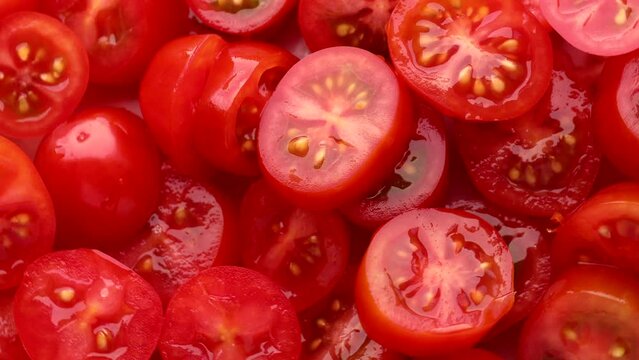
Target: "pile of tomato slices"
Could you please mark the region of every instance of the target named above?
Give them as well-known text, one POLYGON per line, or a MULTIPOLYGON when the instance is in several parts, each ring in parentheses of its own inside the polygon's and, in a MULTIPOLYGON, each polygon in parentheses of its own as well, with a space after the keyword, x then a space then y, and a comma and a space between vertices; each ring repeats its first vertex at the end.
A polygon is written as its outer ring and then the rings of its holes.
POLYGON ((639 360, 639 0, 0 0, 0 360, 117 359, 128 360, 639 360))

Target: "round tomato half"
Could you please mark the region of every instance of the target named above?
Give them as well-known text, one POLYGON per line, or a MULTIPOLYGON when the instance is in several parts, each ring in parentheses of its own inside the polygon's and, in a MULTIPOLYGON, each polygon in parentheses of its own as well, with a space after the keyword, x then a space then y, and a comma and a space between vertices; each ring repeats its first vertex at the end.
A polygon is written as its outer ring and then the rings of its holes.
POLYGON ((413 356, 430 356, 446 354, 474 345, 511 309, 514 299, 512 258, 507 246, 500 236, 490 224, 471 214, 460 210, 419 209, 411 211, 397 217, 382 226, 374 236, 362 262, 355 287, 356 304, 362 325, 371 338, 388 348, 413 356))
POLYGON ((32 12, 19 12, 0 19, 0 134, 13 137, 33 137, 43 135, 58 123, 66 119, 74 110, 80 102, 88 83, 89 65, 87 55, 78 37, 60 22, 48 16, 32 12))
POLYGON ((549 35, 532 15, 526 11, 518 0, 407 0, 399 3, 393 12, 388 27, 389 47, 391 58, 399 74, 422 96, 442 111, 461 119, 474 120, 499 120, 515 118, 530 110, 543 96, 550 82, 552 66, 552 49, 549 35))

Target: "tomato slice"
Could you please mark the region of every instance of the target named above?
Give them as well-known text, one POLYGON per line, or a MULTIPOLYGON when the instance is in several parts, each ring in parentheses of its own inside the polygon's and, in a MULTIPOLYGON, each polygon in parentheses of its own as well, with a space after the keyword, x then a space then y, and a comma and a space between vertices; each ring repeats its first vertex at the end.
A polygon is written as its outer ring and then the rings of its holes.
POLYGON ((376 1, 364 0, 347 0, 329 1, 301 0, 298 9, 298 22, 305 40, 309 47, 313 51, 335 46, 356 46, 378 54, 386 54, 388 51, 386 35, 386 25, 398 0, 380 0, 376 1))
POLYGON ((237 360, 250 359, 283 360, 297 359, 301 350, 300 330, 295 311, 278 286, 258 272, 240 267, 221 266, 211 268, 201 273, 180 288, 169 304, 160 345, 160 352, 164 360, 191 359, 220 359, 237 360))
POLYGON ((343 213, 352 221, 361 226, 374 229, 396 216, 406 211, 421 207, 429 207, 438 203, 443 197, 445 191, 448 165, 447 144, 444 122, 436 112, 425 106, 420 106, 417 112, 418 116, 418 122, 417 129, 413 136, 403 157, 396 166, 392 178, 366 198, 352 205, 342 208, 343 213))
POLYGON ((220 54, 214 64, 215 72, 210 73, 195 115, 194 135, 198 150, 212 165, 221 170, 240 175, 254 176, 259 174, 257 155, 256 135, 262 109, 282 77, 298 59, 283 49, 268 44, 253 42, 229 44, 220 54))
POLYGON ((349 240, 348 231, 343 220, 336 213, 316 213, 293 206, 275 194, 263 180, 252 185, 247 192, 242 204, 241 216, 244 243, 243 264, 268 276, 281 286, 284 292, 298 311, 308 307, 320 300, 332 290, 346 268, 349 256, 349 240))
POLYGON ((588 91, 568 77, 564 71, 554 70, 553 75, 553 84, 546 96, 532 112, 512 121, 488 124, 456 123, 455 130, 460 151, 473 183, 486 198, 506 209, 522 214, 545 217, 549 217, 555 213, 567 213, 584 201, 592 188, 599 169, 600 155, 594 144, 591 119, 591 101, 588 91))
POLYGON ((41 14, 30 12, 17 12, 0 20, 0 134, 13 137, 34 137, 43 135, 58 123, 68 117, 78 105, 87 87, 89 69, 87 56, 77 36, 57 20, 41 14))
POLYGON ((188 24, 188 8, 182 1, 164 0, 41 0, 43 11, 63 21, 72 31, 78 35, 89 55, 90 65, 90 82, 111 85, 132 84, 140 80, 146 67, 156 51, 166 42, 173 38, 186 33, 188 24))
POLYGON ((545 17, 552 27, 565 39, 575 47, 587 53, 603 56, 613 56, 627 53, 639 48, 639 16, 636 11, 639 7, 639 1, 635 0, 612 1, 602 0, 579 1, 573 0, 564 1, 550 0, 539 0, 540 6, 545 17))
POLYGON ((410 100, 390 68, 378 57, 364 50, 348 47, 333 47, 313 53, 292 67, 282 80, 262 113, 258 134, 258 147, 260 160, 266 179, 283 195, 303 207, 324 208, 334 208, 347 202, 362 198, 380 184, 403 154, 414 126, 412 122, 410 100))
POLYGON ((162 308, 160 300, 154 289, 133 271, 97 250, 77 249, 50 253, 40 258, 30 265, 25 273, 24 280, 16 294, 14 310, 17 329, 27 352, 33 359, 65 359, 108 358, 141 359, 150 357, 159 339, 162 322, 162 308))
POLYGON ((234 263, 237 257, 236 240, 236 215, 231 206, 221 193, 210 185, 198 182, 178 174, 169 165, 163 165, 162 170, 162 186, 159 206, 149 220, 146 228, 138 238, 124 249, 119 251, 116 258, 137 272, 154 287, 166 305, 178 287, 200 272, 212 266, 230 264, 234 263))
POLYGON ((26 154, 15 144, 0 136, 0 289, 7 289, 17 286, 21 279, 26 266, 38 257, 52 250, 54 241, 56 224, 53 204, 46 188, 36 169, 26 154))
POLYGON ((373 238, 360 268, 355 288, 355 299, 361 322, 369 336, 384 346, 412 356, 431 356, 449 353, 474 345, 511 309, 514 300, 513 285, 513 261, 507 246, 500 236, 490 224, 471 214, 460 210, 419 209, 407 212, 393 219, 380 228, 373 238))
POLYGON ((635 278, 613 268, 592 265, 576 267, 562 276, 549 288, 540 305, 527 321, 521 336, 518 359, 527 360, 549 359, 584 360, 613 359, 635 359, 639 350, 639 330, 636 325, 636 320, 639 316, 639 284, 635 278))
POLYGON ((30 360, 24 349, 17 332, 13 310, 14 298, 15 297, 13 293, 2 293, 0 296, 0 360, 30 360))

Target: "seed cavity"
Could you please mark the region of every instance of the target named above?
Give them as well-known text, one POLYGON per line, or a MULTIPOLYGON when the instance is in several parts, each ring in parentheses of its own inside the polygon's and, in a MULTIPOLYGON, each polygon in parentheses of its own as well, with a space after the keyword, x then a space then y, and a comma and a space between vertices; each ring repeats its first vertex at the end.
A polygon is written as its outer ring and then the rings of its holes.
POLYGON ((467 65, 460 71, 459 75, 458 80, 460 84, 465 86, 469 85, 472 78, 473 69, 471 65, 467 65))
POLYGON ((309 150, 309 138, 306 136, 299 136, 289 141, 288 146, 288 152, 293 155, 300 157, 304 157, 308 154, 309 150))
POLYGON ((336 26, 335 30, 336 34, 340 37, 346 37, 346 36, 354 34, 356 32, 356 28, 354 25, 347 23, 341 23, 336 26))
POLYGON ((300 276, 302 272, 301 268, 298 264, 294 262, 290 262, 289 267, 290 272, 295 276, 300 276))
POLYGON ((501 51, 512 53, 516 52, 518 50, 519 44, 518 40, 514 39, 508 39, 503 42, 499 45, 497 49, 501 51))
POLYGON ((505 90, 505 83, 504 81, 501 77, 497 76, 493 76, 491 79, 491 89, 494 93, 498 94, 502 94, 505 90))
POLYGON ((578 335, 574 328, 570 326, 565 326, 562 330, 562 336, 564 340, 574 342, 578 340, 578 335))
POLYGON ((610 227, 605 225, 602 225, 598 227, 597 231, 599 235, 605 238, 610 239, 611 237, 612 236, 610 227))
POLYGON ((629 14, 629 10, 626 6, 622 5, 622 6, 618 11, 615 16, 614 20, 615 24, 619 25, 620 26, 624 25, 627 22, 629 14))
POLYGON ((486 88, 484 84, 481 79, 475 79, 473 86, 473 93, 477 96, 481 96, 485 95, 486 91, 486 88))
POLYGON ((74 289, 70 287, 66 287, 56 290, 58 298, 64 303, 71 303, 75 298, 76 293, 74 289))
POLYGON ((31 48, 29 44, 25 42, 22 42, 16 46, 16 53, 19 59, 23 62, 24 62, 28 61, 31 52, 31 48))
POLYGON ((109 349, 112 338, 112 336, 111 332, 107 329, 101 329, 96 335, 95 337, 96 341, 96 346, 97 350, 101 352, 105 352, 109 349))
POLYGON ((314 168, 317 169, 323 168, 322 167, 325 161, 326 155, 326 147, 325 145, 321 145, 318 151, 315 153, 314 158, 314 168))

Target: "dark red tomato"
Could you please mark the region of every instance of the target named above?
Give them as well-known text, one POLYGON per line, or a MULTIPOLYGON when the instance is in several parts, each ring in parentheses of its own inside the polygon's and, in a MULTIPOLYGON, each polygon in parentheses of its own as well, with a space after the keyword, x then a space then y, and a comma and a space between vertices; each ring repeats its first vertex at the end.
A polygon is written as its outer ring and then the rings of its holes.
POLYGON ((30 360, 24 349, 16 329, 14 315, 13 311, 14 295, 13 293, 2 293, 0 296, 0 360, 30 360))
POLYGON ((621 0, 617 1, 601 0, 580 1, 576 0, 561 1, 553 0, 538 0, 544 16, 550 25, 565 39, 575 47, 587 53, 603 56, 612 56, 627 53, 639 48, 639 17, 638 13, 639 7, 639 0, 621 0))
POLYGON ((295 311, 278 286, 263 275, 253 270, 237 267, 222 266, 211 268, 201 273, 181 287, 171 301, 167 310, 160 346, 163 360, 184 360, 209 359, 241 360, 250 359, 281 360, 298 359, 301 349, 301 334, 295 311))
POLYGON ((63 247, 91 247, 108 248, 121 245, 142 229, 157 206, 160 188, 160 160, 156 148, 141 119, 125 110, 113 108, 96 108, 77 113, 73 118, 54 129, 42 142, 36 155, 35 163, 51 195, 55 207, 58 227, 57 244, 63 247))
POLYGON ((401 157, 415 128, 411 114, 410 98, 392 71, 382 59, 364 50, 350 47, 333 47, 311 54, 293 66, 283 79, 263 111, 258 133, 259 154, 262 167, 266 178, 279 192, 302 207, 331 208, 362 198, 380 184, 401 157))
POLYGON ((130 87, 123 88, 121 87, 112 87, 96 85, 90 85, 87 90, 77 110, 83 110, 103 106, 122 108, 131 112, 138 116, 142 117, 142 113, 140 107, 138 99, 139 92, 136 88, 130 87))
POLYGON ((133 360, 149 358, 156 346, 160 335, 162 323, 162 308, 160 300, 154 289, 137 274, 98 250, 77 249, 51 253, 38 259, 27 268, 24 279, 16 294, 14 309, 17 330, 28 354, 34 359, 49 360, 59 359, 78 360, 92 358, 133 360))
POLYGON ((257 155, 256 133, 262 109, 282 77, 298 59, 283 49, 269 44, 254 42, 230 44, 224 48, 211 68, 215 69, 214 75, 210 75, 204 88, 195 116, 194 134, 199 152, 217 169, 240 175, 254 176, 259 174, 257 155))
POLYGON ((636 78, 639 74, 639 51, 621 57, 613 58, 606 61, 605 67, 598 84, 599 88, 593 110, 595 133, 604 153, 612 164, 626 175, 639 180, 639 152, 639 112, 636 104, 639 99, 639 83, 636 78))
POLYGON ((601 74, 606 58, 586 53, 576 48, 555 33, 550 34, 553 42, 554 56, 554 62, 560 64, 561 68, 565 70, 568 76, 576 82, 583 85, 586 88, 594 87, 601 74))
POLYGON ((39 4, 39 0, 3 0, 0 4, 0 18, 1 18, 15 12, 22 11, 34 11, 38 8, 39 4))
POLYGON ((242 223, 243 249, 243 265, 259 271, 275 281, 279 285, 298 311, 308 307, 325 297, 333 289, 346 268, 349 257, 349 236, 347 227, 343 220, 335 213, 316 213, 296 207, 283 200, 270 189, 264 181, 258 181, 249 188, 243 201, 240 216, 242 223))
POLYGON ((442 111, 458 118, 470 120, 499 120, 515 118, 530 110, 543 96, 550 82, 552 66, 552 49, 549 35, 532 15, 525 11, 519 0, 408 0, 400 2, 393 12, 388 28, 389 46, 391 57, 399 74, 421 95, 442 111))
POLYGON ((0 20, 0 134, 15 137, 33 137, 43 135, 58 123, 68 117, 78 105, 87 87, 89 70, 87 54, 82 47, 80 39, 60 22, 48 16, 31 12, 19 12, 8 16, 0 20))
POLYGON ((232 206, 217 189, 208 184, 200 183, 176 173, 167 164, 162 167, 162 186, 159 206, 149 220, 146 228, 135 241, 119 252, 116 258, 137 272, 154 287, 166 305, 178 287, 200 272, 214 265, 234 264, 237 256, 236 232, 237 222, 235 211, 232 206))
POLYGON ((56 224, 53 204, 45 186, 31 161, 23 151, 15 144, 0 136, 0 289, 7 289, 17 286, 21 279, 26 266, 38 257, 52 250, 54 241, 56 224))
POLYGON ((525 360, 558 359, 567 360, 636 359, 639 352, 639 329, 635 320, 639 318, 639 284, 635 278, 613 268, 592 265, 573 268, 554 283, 543 298, 540 305, 528 319, 521 336, 518 359, 525 360))
POLYGON ((549 217, 555 213, 568 213, 586 199, 593 185, 599 168, 600 156, 594 145, 591 120, 591 103, 589 92, 572 80, 562 70, 554 70, 552 88, 533 111, 517 119, 507 122, 484 124, 474 124, 466 122, 458 122, 455 127, 458 145, 465 164, 473 183, 486 198, 507 210, 534 216, 549 217))
POLYGON ((459 210, 420 209, 407 212, 393 219, 380 228, 373 238, 360 267, 355 288, 356 304, 363 327, 372 339, 389 348, 413 356, 430 356, 441 355, 473 346, 510 310, 514 302, 513 281, 513 262, 507 246, 500 236, 490 224, 472 214, 459 210))
POLYGON ((146 67, 156 51, 167 41, 182 34, 186 34, 188 27, 188 7, 181 1, 165 0, 41 0, 44 12, 58 18, 79 36, 89 54, 91 82, 103 84, 129 84, 137 82, 142 76, 146 67))
POLYGON ((553 243, 552 256, 555 271, 560 272, 579 262, 606 264, 616 266, 639 273, 639 183, 624 183, 611 186, 601 191, 589 199, 560 225, 553 243))
POLYGON ((388 52, 386 36, 386 28, 390 15, 398 0, 343 0, 331 1, 301 0, 298 9, 298 22, 304 38, 309 47, 313 51, 335 46, 356 46, 380 54, 384 54, 388 52))
POLYGON ((206 163, 197 152, 193 140, 193 120, 196 108, 205 87, 209 70, 226 43, 217 35, 195 35, 178 39, 167 44, 157 53, 148 68, 140 87, 139 101, 143 116, 151 131, 156 142, 172 164, 178 171, 203 177, 208 172, 206 163))
POLYGON ((393 176, 381 187, 366 198, 342 209, 349 219, 359 225, 369 228, 376 228, 396 216, 406 211, 421 207, 431 207, 441 201, 445 191, 448 165, 447 144, 444 123, 438 114, 425 106, 420 106, 418 112, 418 122, 417 129, 413 136, 403 157, 396 166, 393 176))
POLYGON ((472 349, 469 350, 442 357, 428 358, 428 360, 502 360, 503 358, 499 356, 485 350, 479 349, 472 349))
POLYGON ((271 37, 270 41, 275 44, 287 50, 300 59, 309 55, 310 51, 303 38, 297 21, 286 21, 280 28, 275 35, 271 37))
POLYGON ((291 0, 186 0, 192 10, 203 23, 216 30, 227 33, 246 36, 261 32, 279 24, 285 20, 287 14, 294 8, 296 1, 291 0))

